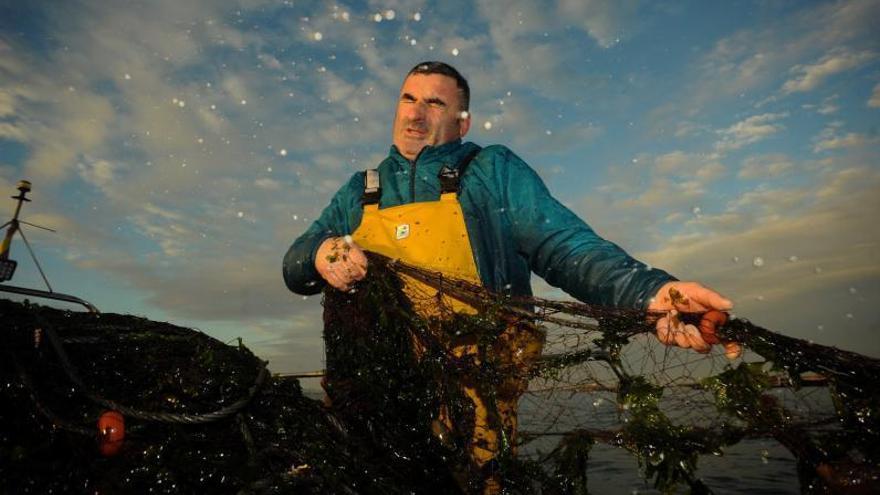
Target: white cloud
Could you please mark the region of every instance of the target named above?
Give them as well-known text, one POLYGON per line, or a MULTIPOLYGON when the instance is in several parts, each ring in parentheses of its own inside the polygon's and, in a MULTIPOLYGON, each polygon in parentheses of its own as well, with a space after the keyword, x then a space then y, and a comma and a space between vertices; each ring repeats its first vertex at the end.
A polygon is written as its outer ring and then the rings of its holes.
POLYGON ((97 187, 102 189, 112 184, 116 180, 119 173, 123 168, 121 164, 101 159, 94 160, 88 159, 77 164, 77 169, 81 178, 87 182, 97 187))
POLYGON ((0 122, 0 138, 11 140, 11 141, 26 142, 28 138, 26 129, 25 129, 18 125, 8 122, 0 122))
POLYGON ((842 134, 839 131, 842 126, 841 122, 832 122, 817 135, 813 139, 813 153, 844 148, 859 147, 880 142, 880 137, 873 137, 853 132, 842 134))
POLYGON ((867 106, 873 108, 880 108, 880 84, 878 84, 873 87, 872 93, 867 103, 867 106))
MULTIPOLYGON (((818 323, 837 321, 853 304, 835 296, 835 291, 848 296, 847 287, 876 285, 880 272, 876 260, 876 250, 880 242, 880 230, 874 228, 874 214, 880 207, 880 197, 876 193, 880 180, 876 171, 862 167, 830 171, 820 180, 832 187, 811 185, 800 188, 752 190, 733 201, 723 215, 701 218, 702 235, 696 236, 687 233, 665 237, 659 248, 637 254, 640 258, 686 279, 697 279, 732 298, 736 304, 735 313, 779 331, 787 331, 802 338, 820 338, 814 332, 818 323), (765 263, 759 268, 752 267, 751 259, 761 256, 765 263), (724 215, 734 220, 724 225, 724 215)), ((824 343, 849 348, 859 344, 858 352, 877 353, 877 346, 865 347, 854 328, 842 328, 833 336, 824 336, 824 343)))
POLYGON ((269 178, 263 177, 255 180, 255 185, 260 188, 267 190, 277 191, 283 187, 279 181, 269 178))
POLYGON ((790 158, 784 154, 777 153, 765 155, 748 157, 743 161, 737 176, 742 179, 768 179, 777 177, 793 170, 794 166, 790 158))
POLYGON ((728 128, 716 131, 721 138, 715 145, 716 150, 723 152, 738 149, 762 140, 786 128, 781 124, 776 121, 787 117, 788 113, 765 113, 767 114, 756 115, 734 124, 728 128))
POLYGON ((7 88, 0 88, 0 117, 7 117, 15 114, 15 95, 7 88))
POLYGON ((814 64, 806 65, 797 65, 790 70, 796 76, 784 83, 782 87, 783 93, 806 92, 814 89, 827 78, 837 73, 856 68, 863 64, 876 58, 876 53, 869 51, 864 51, 853 53, 842 50, 837 50, 826 55, 814 64))
POLYGON ((839 95, 835 94, 823 99, 820 105, 810 104, 805 104, 801 107, 808 110, 813 110, 822 115, 830 115, 839 111, 840 108, 837 102, 839 95))
MULTIPOLYGON (((785 81, 780 76, 780 67, 801 67, 798 81, 811 85, 822 73, 822 69, 812 68, 819 53, 832 54, 845 51, 857 54, 876 52, 874 19, 880 18, 880 4, 874 0, 844 0, 810 5, 772 17, 767 20, 738 30, 719 40, 705 53, 698 52, 695 63, 685 72, 688 83, 684 84, 680 93, 664 100, 652 113, 652 126, 660 132, 682 120, 691 120, 707 107, 730 102, 734 98, 753 98, 759 107, 777 100, 777 95, 765 93, 782 86, 785 81), (805 79, 808 72, 814 76, 805 79)), ((792 82, 793 88, 799 85, 792 82)))
POLYGON ((711 181, 716 179, 724 173, 726 169, 718 160, 718 156, 697 154, 680 151, 673 152, 656 157, 654 164, 654 171, 659 176, 675 176, 687 178, 697 178, 705 182, 711 181))
POLYGON ((632 0, 621 1, 607 0, 560 0, 559 5, 559 18, 566 19, 576 19, 588 34, 601 46, 606 48, 612 46, 620 41, 628 31, 624 28, 631 16, 635 14, 639 2, 632 0))

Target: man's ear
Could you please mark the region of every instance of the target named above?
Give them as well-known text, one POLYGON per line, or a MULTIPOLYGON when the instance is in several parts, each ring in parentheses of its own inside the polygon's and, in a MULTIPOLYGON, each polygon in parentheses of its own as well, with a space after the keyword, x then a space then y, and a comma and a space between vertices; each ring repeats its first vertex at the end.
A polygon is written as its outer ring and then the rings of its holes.
POLYGON ((464 137, 469 130, 471 123, 471 118, 469 112, 461 112, 467 116, 459 118, 459 137, 464 137))

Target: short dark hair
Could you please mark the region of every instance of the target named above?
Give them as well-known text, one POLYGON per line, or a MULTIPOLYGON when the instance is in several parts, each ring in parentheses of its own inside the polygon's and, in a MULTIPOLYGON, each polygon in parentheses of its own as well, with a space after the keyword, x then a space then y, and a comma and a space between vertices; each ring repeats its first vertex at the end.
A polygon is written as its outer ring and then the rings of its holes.
POLYGON ((424 75, 435 74, 443 75, 451 78, 455 80, 461 96, 461 110, 467 111, 469 107, 470 91, 468 82, 455 68, 450 65, 443 62, 435 61, 428 61, 419 63, 408 72, 407 77, 414 74, 420 74, 424 75))

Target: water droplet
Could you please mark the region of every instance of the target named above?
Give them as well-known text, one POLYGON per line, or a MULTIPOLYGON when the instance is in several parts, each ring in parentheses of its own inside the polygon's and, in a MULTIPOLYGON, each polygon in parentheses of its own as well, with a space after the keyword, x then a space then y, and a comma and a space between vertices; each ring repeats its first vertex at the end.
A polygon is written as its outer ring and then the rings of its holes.
POLYGON ((490 121, 486 121, 483 125, 483 126, 485 130, 489 130, 492 128, 492 124, 490 121))
POLYGON ((413 20, 417 22, 421 20, 421 16, 420 12, 416 12, 413 16, 413 20))
POLYGON ((240 102, 241 105, 245 105, 247 104, 247 100, 243 99, 240 102))
POLYGON ((183 100, 179 100, 178 102, 178 106, 182 108, 185 107, 185 101, 183 100))
POLYGON ((458 56, 459 54, 459 50, 458 48, 454 48, 451 50, 451 54, 454 56, 458 56))
MULTIPOLYGON (((280 155, 283 156, 287 156, 287 150, 285 149, 281 149, 279 152, 280 155)), ((270 170, 271 172, 271 169, 270 170)))
POLYGON ((389 9, 384 12, 384 16, 386 20, 392 20, 396 17, 396 13, 393 9, 389 9))
POLYGON ((856 288, 855 287, 851 287, 848 289, 849 293, 854 295, 858 292, 856 288))
POLYGON ((323 38, 323 36, 321 32, 315 32, 313 36, 315 41, 321 41, 323 38))
POLYGON ((459 117, 461 119, 467 119, 469 116, 469 112, 465 110, 460 112, 459 117))
POLYGON ((552 135, 552 131, 548 129, 549 130, 545 130, 545 134, 549 136, 550 135, 552 135))
POLYGON ((799 260, 798 256, 794 255, 790 256, 789 255, 788 261, 791 262, 796 262, 799 260))
POLYGON ((243 218, 244 214, 242 211, 238 211, 240 212, 237 212, 237 217, 239 218, 243 218))
POLYGON ((124 79, 129 80, 131 79, 131 75, 127 73, 125 74, 124 75, 124 79))
POLYGON ((415 46, 417 44, 417 40, 414 38, 413 37, 410 41, 410 45, 413 46, 415 46))
POLYGON ((853 319, 854 317, 855 316, 851 313, 846 313, 845 316, 848 319, 853 319))
POLYGON ((730 259, 735 263, 738 263, 740 258, 738 256, 734 256, 730 259))
POLYGON ((373 15, 373 20, 378 23, 382 21, 383 19, 383 18, 381 13, 377 13, 373 15))
POLYGON ((823 270, 822 268, 817 266, 817 267, 814 268, 814 272, 817 274, 821 274, 823 270))
POLYGON ((753 266, 757 268, 764 266, 764 259, 759 256, 755 256, 753 260, 753 266))

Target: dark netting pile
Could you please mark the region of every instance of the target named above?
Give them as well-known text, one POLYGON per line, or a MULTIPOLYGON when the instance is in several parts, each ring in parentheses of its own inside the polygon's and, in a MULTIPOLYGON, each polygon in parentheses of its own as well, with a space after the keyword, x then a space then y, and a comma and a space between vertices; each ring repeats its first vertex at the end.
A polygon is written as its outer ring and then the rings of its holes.
POLYGON ((328 393, 342 415, 371 443, 388 446, 390 459, 430 455, 443 458, 464 490, 479 493, 487 479, 500 479, 500 485, 510 493, 587 493, 587 470, 591 448, 598 442, 625 450, 636 459, 644 477, 660 492, 712 493, 713 489, 696 474, 701 457, 717 456, 746 439, 772 439, 795 457, 800 488, 803 493, 874 493, 880 489, 880 360, 776 334, 742 319, 731 320, 718 332, 723 340, 740 342, 746 350, 740 358, 728 359, 722 350, 705 354, 660 344, 654 336, 653 317, 642 312, 539 299, 498 298, 475 285, 372 255, 373 276, 353 293, 327 292, 325 300, 328 393), (529 383, 520 401, 518 433, 500 441, 497 462, 479 467, 466 455, 474 420, 474 402, 461 391, 474 387, 489 410, 489 421, 504 436, 502 397, 512 382, 529 383), (404 274, 480 310, 472 316, 451 313, 439 296, 432 301, 437 317, 421 317, 401 294, 399 278, 390 274, 404 274), (535 327, 545 336, 542 355, 525 366, 511 359, 498 344, 512 325, 535 327), (447 411, 453 427, 439 445, 432 426, 441 407, 447 411), (477 349, 465 355, 452 351, 464 342, 477 349))
POLYGON ((654 337, 649 314, 563 302, 498 298, 475 286, 379 257, 371 257, 370 275, 352 292, 325 291, 326 386, 330 406, 304 397, 297 381, 268 375, 264 364, 241 345, 226 345, 196 331, 128 316, 80 314, 0 301, 5 344, 0 361, 0 492, 333 493, 587 493, 591 450, 602 444, 630 452, 647 482, 661 492, 711 493, 714 487, 697 472, 701 462, 750 439, 769 439, 786 448, 796 460, 802 493, 877 492, 880 454, 880 365, 877 360, 775 334, 737 318, 720 331, 722 338, 743 343, 746 353, 731 361, 721 352, 703 354, 661 345, 654 337), (451 313, 444 298, 436 297, 432 315, 417 311, 402 292, 400 275, 423 282, 480 310, 473 315, 451 313), (124 416, 126 433, 123 443, 110 445, 95 424, 108 409, 124 416), (511 328, 543 341, 543 352, 525 357, 513 351, 511 328), (495 460, 478 464, 469 453, 482 442, 494 442, 495 460), (478 421, 499 434, 494 440, 472 438, 478 421), (509 403, 519 395, 519 424, 510 424, 509 403))

